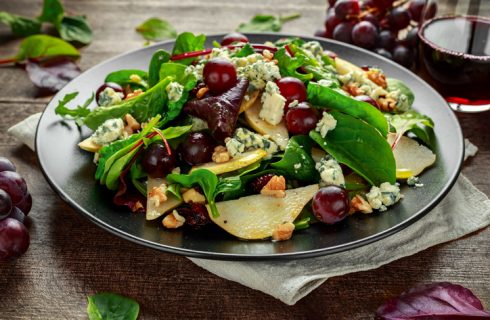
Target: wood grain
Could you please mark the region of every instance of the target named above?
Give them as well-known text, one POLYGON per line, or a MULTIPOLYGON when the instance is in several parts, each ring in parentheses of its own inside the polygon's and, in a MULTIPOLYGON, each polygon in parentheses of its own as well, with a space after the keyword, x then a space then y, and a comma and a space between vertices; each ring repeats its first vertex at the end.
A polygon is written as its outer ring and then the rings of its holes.
MULTIPOLYGON (((6 133, 7 128, 29 115, 43 109, 50 97, 39 97, 22 69, 15 67, 0 67, 0 154, 13 160, 27 181, 34 200, 33 208, 29 218, 31 241, 30 249, 21 259, 0 265, 0 319, 86 319, 86 296, 101 291, 117 292, 135 298, 141 305, 141 319, 214 319, 218 318, 243 319, 372 319, 375 310, 384 300, 419 283, 438 281, 449 281, 459 283, 472 289, 490 309, 490 228, 452 242, 440 245, 374 270, 332 278, 294 306, 287 306, 269 296, 215 276, 199 268, 183 257, 167 254, 142 247, 116 237, 98 228, 75 212, 51 190, 42 175, 34 153, 6 133)), ((87 15, 94 29, 94 43, 82 49, 81 67, 85 69, 121 52, 142 47, 144 41, 134 31, 135 26, 150 16, 158 16, 169 20, 181 31, 186 30, 212 33, 229 31, 256 13, 271 12, 284 13, 301 12, 304 17, 285 26, 284 32, 310 35, 323 24, 325 1, 315 0, 288 2, 278 0, 220 1, 166 1, 66 0, 65 5, 68 11, 87 15)), ((458 115, 465 136, 480 148, 478 156, 468 162, 463 171, 483 193, 490 194, 490 138, 488 128, 490 113, 458 115)), ((0 1, 0 9, 34 17, 40 11, 41 1, 27 0, 4 1, 0 1)), ((10 37, 6 28, 0 27, 0 57, 13 54, 18 41, 10 37)))

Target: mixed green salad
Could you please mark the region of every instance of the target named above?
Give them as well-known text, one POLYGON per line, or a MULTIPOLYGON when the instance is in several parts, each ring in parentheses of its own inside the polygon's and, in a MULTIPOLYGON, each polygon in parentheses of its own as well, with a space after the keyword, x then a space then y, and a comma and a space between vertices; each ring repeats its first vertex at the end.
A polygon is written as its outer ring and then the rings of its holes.
POLYGON ((205 48, 206 36, 186 32, 178 35, 172 52, 156 49, 147 70, 123 69, 106 75, 105 81, 82 106, 68 106, 79 93, 73 92, 60 99, 55 113, 93 130, 93 134, 79 143, 80 148, 93 153, 96 168, 95 178, 100 184, 113 191, 115 204, 129 207, 134 212, 145 212, 148 220, 161 219, 163 226, 169 229, 184 227, 199 229, 214 224, 240 239, 259 239, 288 240, 294 231, 307 228, 314 223, 334 224, 357 212, 366 214, 384 211, 402 199, 399 182, 421 187, 417 175, 434 163, 432 119, 413 110, 414 93, 402 81, 390 78, 374 66, 357 66, 342 59, 318 42, 292 38, 252 45, 244 34, 228 34, 212 48, 205 48))

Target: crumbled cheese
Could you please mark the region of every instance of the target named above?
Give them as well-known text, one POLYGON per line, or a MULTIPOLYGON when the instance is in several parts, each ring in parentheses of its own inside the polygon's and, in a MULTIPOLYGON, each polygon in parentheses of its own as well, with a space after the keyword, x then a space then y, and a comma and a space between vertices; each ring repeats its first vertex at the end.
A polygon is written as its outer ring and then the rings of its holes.
POLYGON ((317 162, 315 166, 316 170, 320 173, 321 181, 321 185, 330 185, 345 186, 345 179, 340 166, 338 162, 334 158, 329 155, 324 156, 319 162, 317 162))
POLYGON ((208 129, 208 127, 207 122, 199 118, 191 116, 191 124, 192 126, 190 131, 193 132, 201 131, 207 129, 208 129))
POLYGON ((234 67, 244 67, 248 65, 252 64, 260 60, 263 60, 264 58, 261 54, 257 53, 256 53, 243 57, 237 57, 231 58, 231 62, 236 66, 234 67))
POLYGON ((284 107, 286 103, 286 99, 280 94, 277 84, 271 81, 268 81, 265 88, 265 91, 262 96, 262 107, 260 112, 259 117, 267 122, 272 125, 276 125, 281 122, 284 114, 284 107))
POLYGON ((124 136, 124 121, 121 119, 108 119, 101 125, 97 128, 90 138, 95 143, 99 145, 105 145, 118 139, 119 138, 124 136))
POLYGON ((254 63, 246 65, 247 66, 237 68, 237 73, 239 76, 247 78, 249 81, 249 86, 251 90, 261 90, 265 87, 267 82, 276 80, 281 78, 278 66, 273 62, 267 62, 263 60, 259 60, 254 63))
POLYGON ((323 139, 326 136, 328 132, 334 130, 336 126, 337 122, 337 120, 330 114, 324 111, 322 117, 316 126, 316 131, 319 132, 323 139))
POLYGON ((175 102, 179 100, 182 96, 184 88, 182 85, 176 82, 172 81, 167 85, 166 90, 168 97, 168 98, 171 102, 175 102))
POLYGON ((99 94, 98 102, 97 100, 97 102, 99 106, 108 106, 115 105, 121 103, 124 96, 122 92, 116 92, 113 88, 107 87, 99 94))
POLYGON ((296 171, 300 169, 301 169, 302 165, 301 163, 297 163, 293 165, 293 167, 295 170, 296 171))
POLYGON ((200 63, 196 65, 189 65, 185 70, 185 74, 188 75, 192 74, 197 80, 198 81, 202 81, 203 79, 203 73, 204 63, 200 63))
POLYGON ((300 47, 304 50, 305 50, 309 51, 312 55, 316 57, 321 56, 324 50, 320 43, 317 41, 308 41, 310 42, 306 42, 300 47))
POLYGON ((410 176, 407 180, 407 184, 408 186, 417 188, 418 187, 423 187, 424 185, 424 184, 419 182, 419 178, 416 176, 410 176))
POLYGON ((391 184, 388 182, 383 182, 379 187, 373 186, 370 191, 370 192, 366 194, 366 198, 373 209, 377 209, 380 211, 386 211, 388 206, 392 205, 399 201, 402 197, 398 184, 391 184))
POLYGON ((230 58, 230 50, 225 47, 220 47, 222 48, 213 48, 210 54, 210 59, 215 58, 223 58, 227 60, 231 59, 230 58))
POLYGON ((407 96, 404 94, 399 91, 401 90, 394 90, 387 93, 386 98, 391 98, 395 100, 396 102, 396 107, 397 111, 403 112, 407 111, 410 107, 409 101, 407 96))
POLYGON ((268 153, 269 157, 274 153, 278 152, 278 148, 277 144, 272 141, 261 135, 244 128, 237 128, 232 138, 227 138, 225 141, 228 152, 233 158, 247 151, 254 150, 259 148, 264 150, 268 153))
POLYGON ((338 78, 344 85, 348 85, 352 84, 358 87, 362 95, 367 95, 376 100, 381 96, 385 96, 388 94, 387 91, 382 88, 372 81, 366 76, 364 71, 352 71, 343 75, 339 75, 338 78))

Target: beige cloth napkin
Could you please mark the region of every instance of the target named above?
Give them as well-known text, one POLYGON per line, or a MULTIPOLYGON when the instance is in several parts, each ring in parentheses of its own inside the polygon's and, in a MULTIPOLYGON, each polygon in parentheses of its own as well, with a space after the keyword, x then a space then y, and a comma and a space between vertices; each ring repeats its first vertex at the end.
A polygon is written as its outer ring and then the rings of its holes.
MULTIPOLYGON (((232 261, 220 261, 191 258, 189 259, 197 265, 223 278, 237 282, 270 295, 290 305, 294 304, 331 277, 377 268, 398 259, 414 254, 437 244, 453 240, 490 225, 490 201, 487 196, 478 190, 465 176, 461 175, 453 188, 440 204, 424 217, 396 234, 368 245, 348 251, 315 258, 285 261, 236 262, 232 261)), ((34 133, 40 114, 35 114, 9 129, 7 131, 34 150, 34 133)), ((465 159, 476 154, 478 148, 465 139, 465 159)))

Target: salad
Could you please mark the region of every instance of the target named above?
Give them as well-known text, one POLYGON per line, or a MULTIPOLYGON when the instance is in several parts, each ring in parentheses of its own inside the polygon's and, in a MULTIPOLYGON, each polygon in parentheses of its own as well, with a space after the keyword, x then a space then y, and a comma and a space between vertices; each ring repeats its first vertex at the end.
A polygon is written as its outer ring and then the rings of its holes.
POLYGON ((166 229, 188 228, 199 229, 215 224, 237 238, 250 240, 259 239, 288 240, 295 231, 305 229, 314 223, 332 225, 356 213, 367 214, 385 211, 401 201, 400 183, 421 188, 418 175, 434 163, 432 119, 413 110, 414 93, 401 81, 390 78, 374 66, 356 66, 324 48, 319 42, 290 38, 262 44, 251 44, 244 34, 228 34, 212 48, 205 48, 205 36, 186 32, 178 35, 172 52, 156 49, 146 70, 125 69, 111 72, 82 106, 69 106, 79 92, 68 93, 60 100, 54 112, 94 131, 91 135, 79 143, 79 147, 94 154, 95 180, 114 193, 113 203, 139 213, 145 213, 148 220, 160 220, 166 229))

